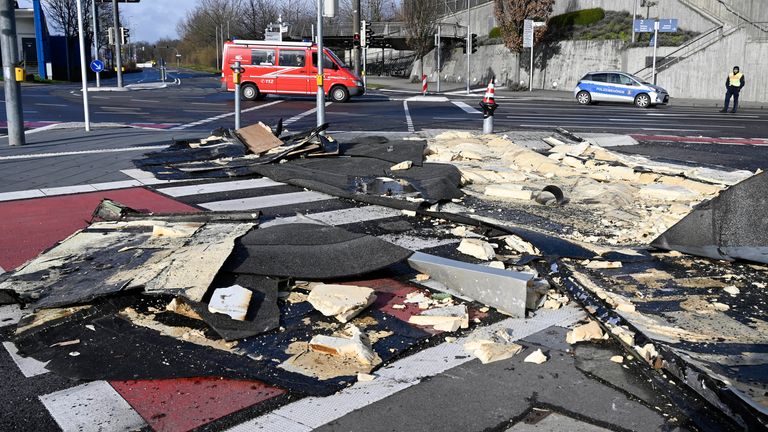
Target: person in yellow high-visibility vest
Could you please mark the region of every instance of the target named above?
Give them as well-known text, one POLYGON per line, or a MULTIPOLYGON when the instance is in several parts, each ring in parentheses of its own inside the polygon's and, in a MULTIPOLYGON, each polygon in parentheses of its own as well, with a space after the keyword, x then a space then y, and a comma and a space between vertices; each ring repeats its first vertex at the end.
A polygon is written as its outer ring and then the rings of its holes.
POLYGON ((726 83, 726 94, 723 109, 719 112, 723 113, 727 112, 730 103, 731 97, 733 97, 734 103, 731 113, 737 113, 740 90, 745 86, 745 81, 744 74, 740 72, 740 67, 735 66, 732 73, 727 76, 726 83))

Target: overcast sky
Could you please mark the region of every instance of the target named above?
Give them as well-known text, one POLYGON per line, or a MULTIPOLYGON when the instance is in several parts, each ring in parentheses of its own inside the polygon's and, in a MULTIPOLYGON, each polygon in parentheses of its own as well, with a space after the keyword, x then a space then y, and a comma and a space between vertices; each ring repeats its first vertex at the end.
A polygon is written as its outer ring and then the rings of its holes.
MULTIPOLYGON (((176 29, 177 23, 197 4, 197 0, 141 0, 140 3, 120 3, 122 15, 127 17, 131 31, 131 40, 138 41, 154 42, 161 38, 174 38, 178 37, 176 29)), ((31 7, 31 0, 21 0, 19 3, 20 7, 31 7)))

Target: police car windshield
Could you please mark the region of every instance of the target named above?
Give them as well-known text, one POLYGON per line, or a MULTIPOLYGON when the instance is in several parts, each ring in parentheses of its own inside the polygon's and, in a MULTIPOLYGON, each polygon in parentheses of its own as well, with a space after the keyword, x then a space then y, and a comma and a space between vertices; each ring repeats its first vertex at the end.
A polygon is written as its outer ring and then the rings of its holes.
POLYGON ((640 83, 644 85, 652 85, 652 84, 636 76, 629 74, 625 74, 640 83))

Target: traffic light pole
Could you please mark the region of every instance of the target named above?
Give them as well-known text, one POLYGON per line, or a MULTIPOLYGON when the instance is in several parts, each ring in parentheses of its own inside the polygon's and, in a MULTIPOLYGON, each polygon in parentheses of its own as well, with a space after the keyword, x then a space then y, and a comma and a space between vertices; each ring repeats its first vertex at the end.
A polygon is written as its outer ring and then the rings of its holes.
POLYGON ((441 27, 438 22, 437 29, 437 35, 436 39, 437 43, 437 63, 436 67, 437 75, 437 93, 441 93, 441 34, 441 27))
POLYGON ((323 0, 317 0, 317 78, 316 76, 317 84, 316 106, 317 124, 318 127, 325 123, 325 104, 324 81, 323 60, 324 56, 323 37, 323 11, 324 9, 323 0))
POLYGON ((25 139, 23 121, 23 113, 21 100, 20 83, 16 81, 15 70, 19 56, 17 42, 17 37, 14 4, 11 0, 0 0, 0 46, 2 50, 2 60, 8 135, 9 145, 14 146, 25 145, 25 139))
POLYGON ((115 53, 115 58, 117 77, 117 86, 122 89, 123 86, 122 66, 121 49, 121 37, 119 17, 118 0, 112 0, 113 6, 113 23, 114 31, 115 53))
POLYGON ((86 133, 90 131, 90 121, 88 96, 87 79, 85 44, 83 11, 82 4, 82 0, 76 0, 77 12, 78 34, 79 43, 82 87, 83 104, 85 128, 86 133))
MULTIPOLYGON (((94 60, 99 60, 99 56, 98 33, 99 35, 98 26, 98 9, 96 5, 96 1, 92 0, 91 3, 92 13, 93 35, 94 60)), ((100 88, 100 72, 96 72, 96 86, 100 88)))
MULTIPOLYGON (((361 26, 360 14, 361 0, 352 0, 352 12, 353 30, 353 34, 360 36, 361 26)), ((361 61, 361 47, 353 45, 353 49, 352 54, 354 70, 355 75, 359 77, 361 71, 360 67, 361 61)))
POLYGON ((470 95, 470 75, 471 67, 470 69, 471 53, 471 25, 470 27, 471 19, 471 11, 470 6, 471 2, 467 1, 467 37, 466 41, 467 61, 467 66, 466 89, 466 94, 470 95))

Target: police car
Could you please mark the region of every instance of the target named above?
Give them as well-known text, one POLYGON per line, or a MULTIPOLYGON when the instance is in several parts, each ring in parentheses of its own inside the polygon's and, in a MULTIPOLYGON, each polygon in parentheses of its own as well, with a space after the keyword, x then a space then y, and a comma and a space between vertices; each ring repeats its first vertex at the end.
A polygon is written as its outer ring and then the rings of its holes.
POLYGON ((646 108, 656 105, 669 103, 669 96, 666 90, 661 87, 650 84, 637 77, 627 73, 612 71, 594 71, 583 76, 574 90, 574 96, 579 104, 586 105, 598 102, 623 102, 634 103, 637 107, 646 108))

